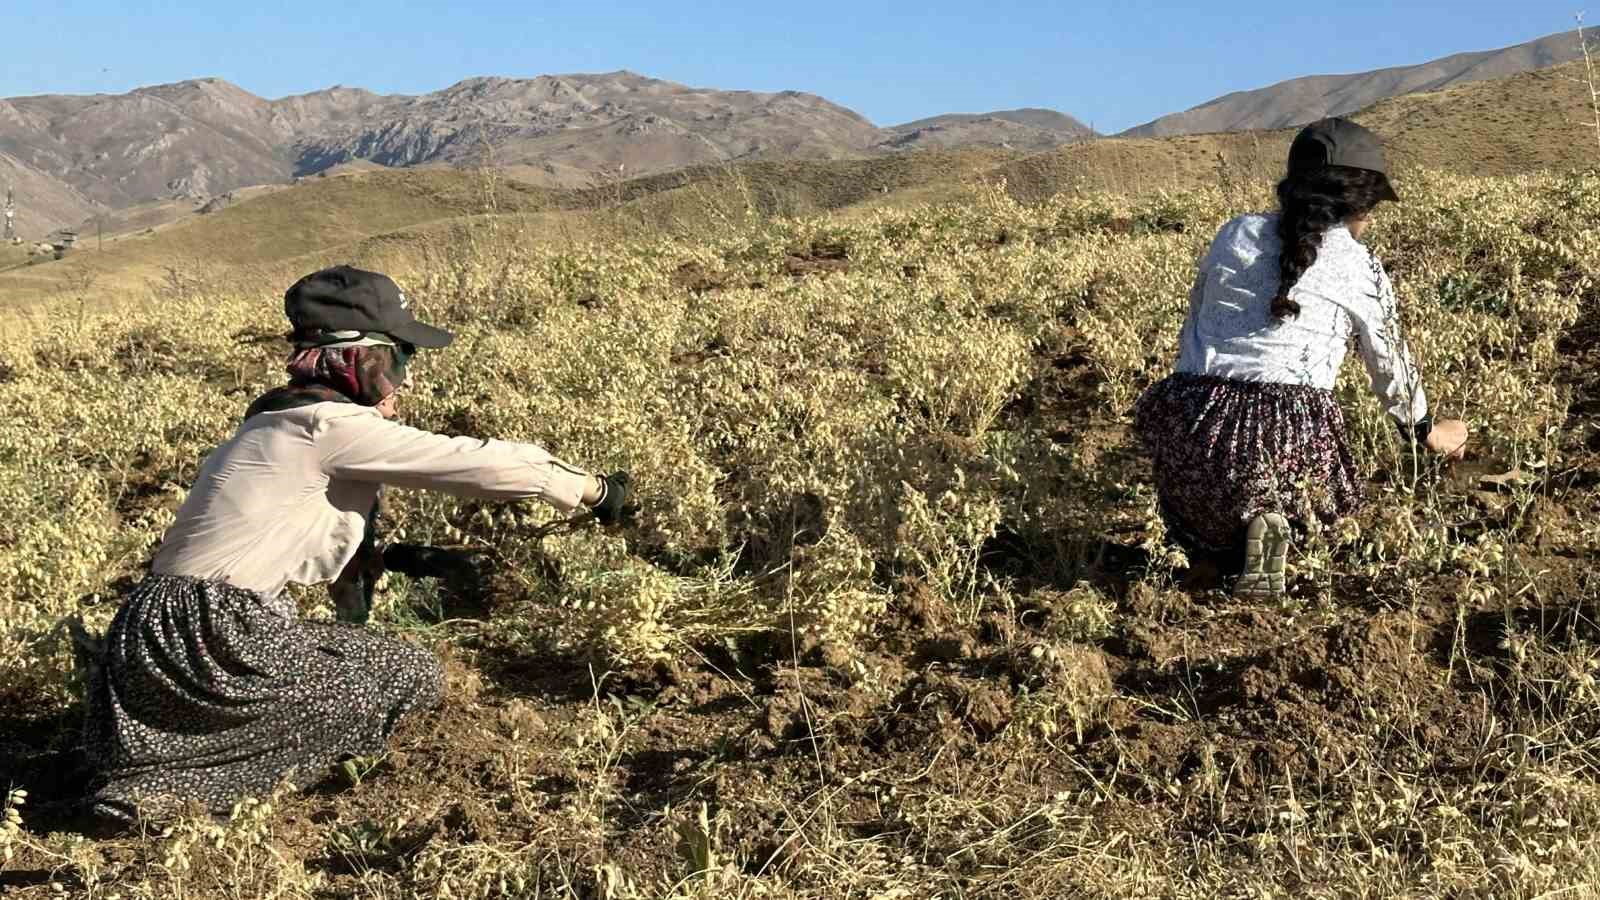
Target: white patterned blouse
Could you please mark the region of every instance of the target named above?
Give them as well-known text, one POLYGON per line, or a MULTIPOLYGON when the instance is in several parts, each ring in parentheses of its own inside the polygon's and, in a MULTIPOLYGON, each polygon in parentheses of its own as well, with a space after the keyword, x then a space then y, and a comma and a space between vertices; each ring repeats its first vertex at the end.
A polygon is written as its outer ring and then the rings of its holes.
POLYGON ((1223 226, 1202 262, 1190 296, 1189 316, 1181 332, 1177 372, 1247 381, 1292 384, 1332 389, 1353 336, 1371 379, 1372 389, 1387 412, 1406 435, 1428 419, 1428 406, 1419 375, 1400 333, 1397 303, 1393 287, 1380 262, 1342 224, 1325 233, 1316 261, 1302 276, 1289 295, 1302 307, 1299 316, 1278 320, 1269 310, 1278 285, 1281 241, 1277 233, 1278 215, 1274 214, 1243 214, 1223 226))

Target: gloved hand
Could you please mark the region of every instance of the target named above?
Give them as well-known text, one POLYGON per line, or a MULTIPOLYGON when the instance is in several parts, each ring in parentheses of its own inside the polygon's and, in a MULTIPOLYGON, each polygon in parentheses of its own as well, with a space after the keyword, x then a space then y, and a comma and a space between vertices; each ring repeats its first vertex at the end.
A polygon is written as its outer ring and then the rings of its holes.
POLYGON ((329 586, 330 595, 335 607, 337 619, 342 622, 364 624, 369 620, 377 581, 382 576, 384 569, 383 559, 377 548, 378 523, 381 518, 381 501, 375 501, 368 517, 361 544, 355 554, 338 577, 329 586))
POLYGON ((341 573, 336 580, 329 584, 329 592, 335 608, 338 621, 356 624, 364 624, 369 620, 377 580, 382 574, 382 562, 376 553, 370 551, 370 544, 363 544, 362 548, 341 573))
POLYGON ((635 509, 627 505, 631 499, 630 477, 627 471, 618 471, 601 477, 603 488, 600 499, 590 507, 597 521, 607 525, 619 523, 632 514, 635 509))
POLYGON ((389 571, 398 572, 412 578, 440 578, 453 581, 473 579, 478 576, 478 566, 472 554, 424 545, 395 543, 385 546, 382 555, 384 568, 389 571))

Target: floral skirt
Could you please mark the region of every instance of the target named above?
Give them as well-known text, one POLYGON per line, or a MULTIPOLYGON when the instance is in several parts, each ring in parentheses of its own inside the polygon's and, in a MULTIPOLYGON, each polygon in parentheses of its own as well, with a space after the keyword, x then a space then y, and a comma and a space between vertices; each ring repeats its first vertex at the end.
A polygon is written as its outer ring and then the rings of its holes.
POLYGON ((1348 446, 1342 411, 1330 391, 1307 386, 1243 381, 1179 373, 1148 388, 1136 406, 1136 428, 1154 462, 1154 477, 1164 521, 1178 542, 1193 550, 1235 554, 1243 544, 1244 529, 1252 518, 1265 512, 1280 512, 1302 529, 1314 520, 1327 524, 1358 509, 1362 499, 1360 479, 1348 446))
POLYGON ((361 626, 300 621, 288 605, 222 582, 150 574, 126 596, 89 671, 85 732, 85 753, 98 775, 91 803, 95 813, 126 821, 167 813, 189 800, 222 814, 245 795, 265 795, 283 779, 302 785, 322 776, 327 766, 344 756, 377 754, 403 715, 436 704, 442 692, 442 667, 429 651, 361 626))

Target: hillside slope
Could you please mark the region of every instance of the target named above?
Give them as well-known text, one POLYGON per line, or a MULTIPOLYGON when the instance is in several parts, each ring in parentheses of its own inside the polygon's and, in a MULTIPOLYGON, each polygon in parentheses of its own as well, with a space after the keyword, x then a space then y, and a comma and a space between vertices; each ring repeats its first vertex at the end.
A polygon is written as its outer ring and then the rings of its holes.
POLYGON ((512 168, 519 179, 544 186, 579 188, 604 181, 735 161, 866 157, 891 150, 989 145, 1043 150, 1082 135, 1082 125, 1049 110, 1021 110, 919 123, 908 131, 881 129, 857 113, 816 95, 794 91, 767 93, 696 88, 622 71, 602 74, 470 79, 421 96, 385 96, 345 86, 277 100, 263 99, 217 78, 144 88, 121 95, 19 97, 0 102, 0 179, 18 185, 21 222, 30 238, 103 212, 161 201, 211 198, 246 186, 273 184, 354 165, 512 168))
POLYGON ((100 252, 91 240, 64 259, 0 269, 0 307, 48 304, 80 296, 140 296, 175 272, 212 272, 240 266, 266 273, 334 253, 406 264, 409 257, 466 240, 497 219, 529 240, 565 240, 618 232, 696 231, 718 223, 825 212, 927 185, 957 184, 1020 155, 992 150, 951 152, 934 151, 854 160, 785 160, 703 166, 585 189, 545 188, 509 177, 501 170, 463 171, 446 167, 354 171, 340 177, 308 178, 293 186, 239 190, 237 202, 206 214, 192 204, 174 201, 145 204, 106 217, 117 231, 100 252))
POLYGON ((1122 137, 1159 137, 1183 134, 1276 129, 1307 123, 1325 116, 1348 114, 1368 107, 1384 99, 1410 93, 1432 91, 1479 81, 1492 80, 1573 61, 1582 57, 1576 32, 1566 31, 1502 49, 1457 54, 1419 64, 1344 75, 1319 75, 1292 79, 1263 88, 1227 94, 1190 109, 1162 117, 1121 133, 1122 137))
POLYGON ((150 285, 182 275, 208 277, 220 271, 241 268, 265 268, 314 253, 355 245, 367 239, 409 228, 469 216, 490 208, 506 213, 530 212, 575 202, 563 192, 553 192, 504 179, 488 182, 473 174, 446 170, 399 170, 308 180, 290 188, 244 191, 242 201, 207 215, 193 213, 152 231, 121 235, 99 252, 91 240, 63 259, 0 270, 0 306, 47 304, 88 297, 144 297, 150 285))
MULTIPOLYGON (((118 291, 139 292, 173 268, 294 266, 340 252, 402 263, 414 256, 467 240, 493 219, 510 217, 522 240, 563 240, 658 232, 688 233, 713 227, 744 227, 762 217, 805 215, 852 208, 866 210, 960 199, 975 182, 1005 182, 1013 196, 1032 202, 1062 191, 1086 189, 1136 194, 1230 181, 1258 183, 1278 178, 1293 128, 1275 131, 1183 136, 1161 139, 1104 138, 1073 143, 1049 152, 1030 154, 994 149, 921 152, 842 160, 779 160, 705 165, 580 189, 538 187, 497 169, 473 172, 444 168, 363 171, 353 166, 344 177, 310 178, 292 187, 238 192, 239 202, 202 216, 192 207, 152 205, 125 216, 130 227, 175 209, 180 220, 150 231, 118 234, 102 254, 86 248, 67 259, 0 272, 0 305, 30 304, 68 295, 91 278, 97 295, 118 291)), ((1386 138, 1403 184, 1408 165, 1475 175, 1590 166, 1600 162, 1586 88, 1577 81, 1581 63, 1383 101, 1354 115, 1386 138)))
POLYGON ((1070 143, 1098 136, 1090 127, 1070 116, 1048 109, 1027 108, 976 114, 949 114, 922 119, 885 129, 889 136, 877 146, 883 149, 899 151, 929 149, 947 149, 976 146, 991 146, 1024 151, 1040 152, 1070 143))
MULTIPOLYGON (((1445 89, 1386 99, 1350 116, 1383 136, 1393 163, 1477 175, 1507 175, 1537 170, 1585 167, 1600 163, 1595 130, 1585 123, 1595 121, 1587 88, 1582 82, 1583 64, 1578 62, 1445 89)), ((1014 161, 997 170, 1017 196, 1034 200, 1072 185, 1137 193, 1162 187, 1173 188, 1225 178, 1263 180, 1278 178, 1296 127, 1265 131, 1095 140, 1014 161)))
MULTIPOLYGON (((62 180, 45 174, 0 149, 0 203, 4 200, 5 189, 9 187, 14 195, 17 212, 15 223, 18 235, 34 238, 42 237, 53 229, 82 220, 102 207, 62 180)), ((6 113, 5 104, 0 101, 0 117, 6 113)))

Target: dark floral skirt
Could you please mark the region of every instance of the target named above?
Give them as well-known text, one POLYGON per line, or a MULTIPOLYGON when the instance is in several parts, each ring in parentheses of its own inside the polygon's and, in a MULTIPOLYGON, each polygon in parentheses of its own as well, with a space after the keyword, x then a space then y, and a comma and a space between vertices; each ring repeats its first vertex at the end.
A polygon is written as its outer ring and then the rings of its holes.
POLYGON ((124 822, 168 812, 191 799, 220 814, 246 795, 263 796, 283 779, 302 785, 323 775, 328 765, 345 756, 378 754, 403 715, 434 705, 442 694, 442 669, 429 651, 361 626, 301 621, 289 605, 228 584, 175 576, 149 575, 127 595, 89 672, 84 748, 97 774, 92 811, 124 822))
POLYGON ((1298 385, 1239 381, 1211 376, 1175 374, 1148 388, 1136 406, 1136 428, 1154 461, 1154 477, 1163 518, 1174 538, 1189 549, 1234 554, 1242 546, 1244 529, 1252 518, 1265 512, 1280 512, 1302 529, 1314 520, 1327 524, 1358 509, 1362 499, 1360 480, 1347 441, 1343 414, 1331 391, 1298 385))

